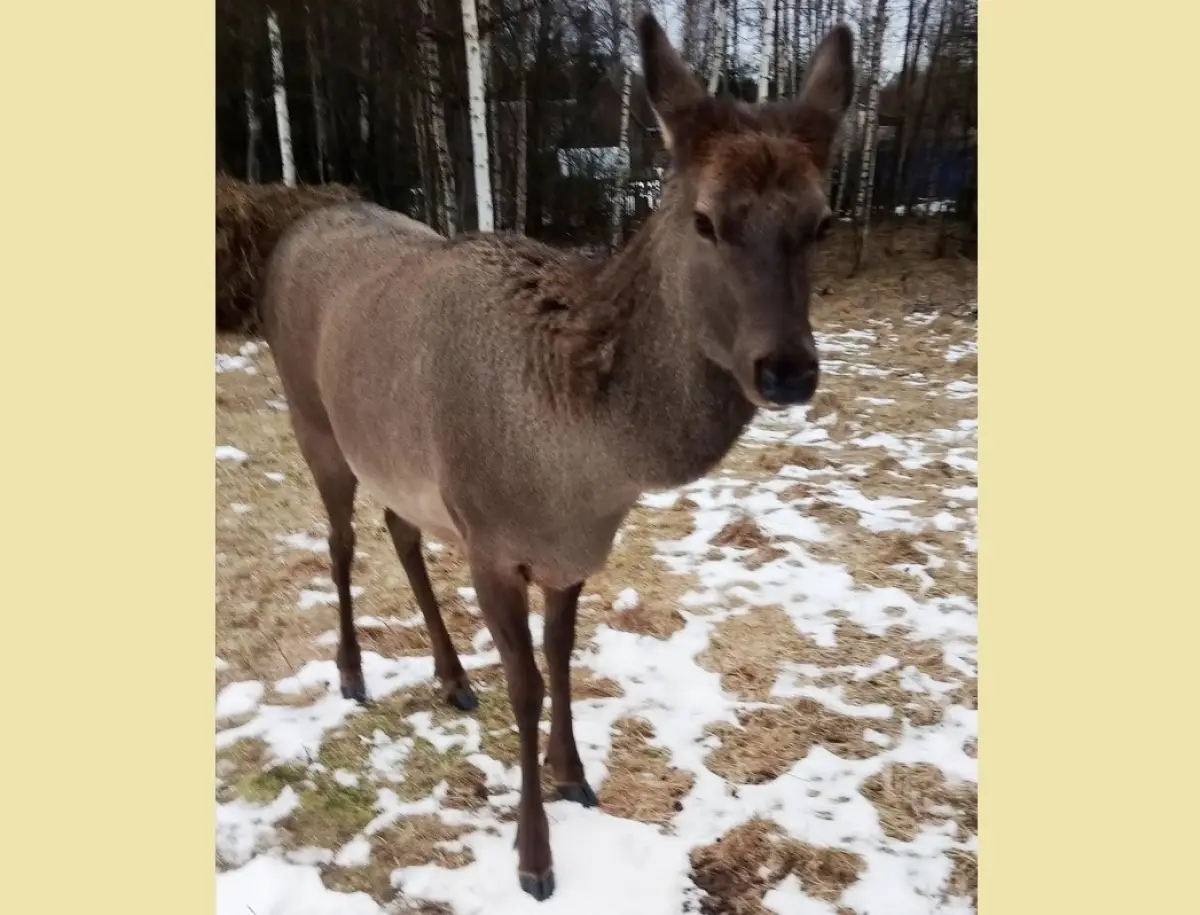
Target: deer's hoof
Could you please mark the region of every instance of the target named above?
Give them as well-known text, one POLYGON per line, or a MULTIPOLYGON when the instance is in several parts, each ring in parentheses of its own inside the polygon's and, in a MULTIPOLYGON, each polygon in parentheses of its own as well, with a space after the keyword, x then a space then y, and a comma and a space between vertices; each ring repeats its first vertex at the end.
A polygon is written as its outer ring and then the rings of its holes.
POLYGON ((547 870, 543 875, 538 876, 524 872, 519 872, 520 888, 538 901, 544 901, 554 894, 555 882, 552 870, 547 870))
POLYGON ((341 694, 343 698, 355 701, 363 705, 368 705, 369 701, 365 688, 365 684, 360 680, 358 681, 343 681, 341 685, 341 694))
POLYGON ((592 788, 585 781, 574 784, 561 784, 557 786, 562 799, 576 803, 588 808, 598 806, 598 799, 592 788))
POLYGON ((479 704, 478 697, 469 686, 464 686, 452 690, 447 696, 447 700, 451 705, 460 710, 469 712, 477 709, 479 704))

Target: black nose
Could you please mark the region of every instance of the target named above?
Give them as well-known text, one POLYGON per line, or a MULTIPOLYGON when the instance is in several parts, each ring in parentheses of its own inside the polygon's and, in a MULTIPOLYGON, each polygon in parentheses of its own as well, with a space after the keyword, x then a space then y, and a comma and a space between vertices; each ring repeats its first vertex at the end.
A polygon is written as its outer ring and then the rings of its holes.
POLYGON ((808 403, 816 392, 819 374, 816 366, 810 363, 801 364, 787 359, 774 357, 760 360, 756 365, 755 378, 758 390, 764 399, 776 405, 794 405, 808 403))

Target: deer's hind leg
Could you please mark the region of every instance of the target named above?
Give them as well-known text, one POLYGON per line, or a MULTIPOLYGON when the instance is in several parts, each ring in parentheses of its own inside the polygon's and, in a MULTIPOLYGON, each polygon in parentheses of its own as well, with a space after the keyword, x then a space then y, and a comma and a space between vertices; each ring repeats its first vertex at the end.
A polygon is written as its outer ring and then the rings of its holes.
POLYGON ((354 625, 351 589, 351 574, 355 554, 354 503, 358 482, 331 433, 315 429, 294 414, 293 425, 298 444, 313 477, 328 517, 329 527, 328 541, 331 564, 331 576, 337 592, 339 607, 340 634, 337 662, 342 696, 365 704, 367 700, 360 650, 354 625))
POLYGON ((435 674, 440 682, 444 699, 461 710, 470 711, 478 707, 478 699, 471 686, 446 627, 433 591, 421 550, 421 534, 419 529, 402 519, 390 509, 385 509, 384 519, 416 600, 424 618, 432 646, 435 674))

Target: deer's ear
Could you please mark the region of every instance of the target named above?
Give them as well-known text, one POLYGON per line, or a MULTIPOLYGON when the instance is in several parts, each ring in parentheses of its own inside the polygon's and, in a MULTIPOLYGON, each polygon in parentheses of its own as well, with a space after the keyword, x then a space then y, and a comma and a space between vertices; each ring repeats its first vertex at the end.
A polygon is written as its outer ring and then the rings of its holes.
POLYGON ((854 42, 852 30, 846 24, 839 24, 828 33, 814 52, 797 100, 803 106, 820 110, 832 116, 840 123, 850 105, 853 97, 855 80, 854 65, 854 42))
POLYGON ((689 112, 706 99, 707 94, 690 69, 678 55, 654 15, 647 12, 640 15, 637 26, 643 74, 648 97, 661 128, 665 147, 672 153, 676 152, 675 145, 689 112))

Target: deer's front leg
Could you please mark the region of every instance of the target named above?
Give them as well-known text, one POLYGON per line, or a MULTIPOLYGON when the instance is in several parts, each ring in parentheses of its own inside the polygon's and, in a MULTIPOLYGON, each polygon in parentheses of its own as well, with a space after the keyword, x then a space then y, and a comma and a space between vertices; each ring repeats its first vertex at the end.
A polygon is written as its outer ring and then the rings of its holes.
POLYGON ((516 569, 499 569, 472 559, 471 568, 480 608, 500 654, 519 735, 522 782, 517 831, 518 873, 521 888, 540 902, 554 893, 554 879, 547 818, 543 807, 538 753, 539 733, 538 725, 545 692, 543 681, 535 661, 528 623, 527 585, 516 569))
POLYGON ((590 808, 598 803, 595 793, 586 780, 574 737, 571 700, 570 663, 574 647, 578 600, 584 584, 580 583, 564 589, 545 589, 545 618, 544 647, 549 673, 552 717, 547 759, 563 798, 590 808))

